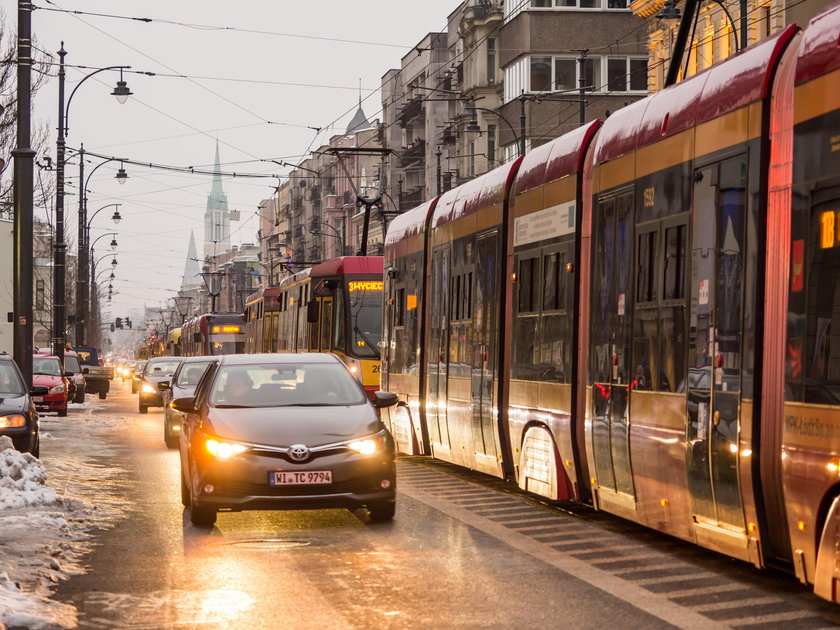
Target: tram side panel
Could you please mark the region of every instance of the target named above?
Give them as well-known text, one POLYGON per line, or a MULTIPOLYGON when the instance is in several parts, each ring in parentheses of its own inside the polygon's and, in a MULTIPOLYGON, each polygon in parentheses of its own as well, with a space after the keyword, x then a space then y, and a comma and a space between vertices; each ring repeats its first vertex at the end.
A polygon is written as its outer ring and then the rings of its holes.
POLYGON ((508 389, 506 400, 515 474, 518 485, 525 490, 556 500, 573 498, 583 500, 588 492, 588 477, 582 448, 583 414, 576 414, 575 382, 579 293, 580 234, 583 157, 600 123, 595 122, 565 135, 530 152, 523 161, 514 182, 510 201, 508 257, 511 283, 507 330, 510 350, 504 372, 508 389))
POLYGON ((834 4, 813 19, 803 36, 795 76, 793 158, 787 324, 784 371, 784 416, 781 420, 784 489, 794 564, 799 579, 814 583, 817 595, 838 602, 840 567, 840 429, 840 309, 840 134, 840 51, 836 45, 840 34, 840 4, 834 4))
POLYGON ((385 287, 385 307, 383 319, 383 335, 381 388, 399 395, 400 403, 383 411, 382 415, 396 441, 398 451, 409 454, 430 454, 428 429, 426 420, 423 395, 427 373, 428 349, 422 338, 430 300, 425 288, 427 260, 426 239, 428 221, 437 201, 433 200, 396 218, 389 227, 385 245, 384 275, 385 287))

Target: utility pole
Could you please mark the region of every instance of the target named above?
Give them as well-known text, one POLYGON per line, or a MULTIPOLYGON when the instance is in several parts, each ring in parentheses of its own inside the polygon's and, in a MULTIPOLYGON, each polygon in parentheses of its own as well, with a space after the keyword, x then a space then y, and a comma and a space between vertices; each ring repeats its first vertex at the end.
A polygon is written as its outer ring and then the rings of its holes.
POLYGON ((61 48, 58 52, 60 59, 58 78, 59 78, 58 136, 57 141, 57 180, 55 226, 53 282, 53 354, 58 356, 63 366, 65 339, 66 309, 65 301, 66 297, 66 247, 64 229, 64 203, 65 133, 64 90, 65 82, 65 59, 66 53, 62 43, 61 48))
POLYGON ((525 105, 526 99, 523 89, 519 97, 520 103, 520 126, 519 149, 520 156, 524 156, 526 147, 526 116, 525 105))
POLYGON ((17 111, 17 145, 12 153, 14 161, 14 302, 13 313, 14 357, 23 375, 27 388, 31 388, 33 355, 33 254, 34 151, 31 147, 31 70, 32 62, 31 43, 31 16, 34 6, 26 0, 18 0, 17 111))
MULTIPOLYGON (((75 337, 77 346, 84 346, 86 339, 86 320, 85 316, 87 304, 87 292, 88 282, 86 276, 88 265, 85 255, 87 251, 86 216, 84 198, 84 191, 79 190, 78 229, 78 259, 76 287, 76 296, 77 301, 76 308, 75 337)), ((79 175, 80 189, 83 187, 84 179, 84 149, 82 144, 79 153, 79 175)))
POLYGON ((440 197, 442 190, 442 182, 441 161, 442 151, 439 145, 435 153, 436 159, 436 195, 440 197))
POLYGON ((585 68, 585 62, 588 51, 588 49, 579 49, 580 56, 577 58, 579 69, 579 126, 583 126, 585 123, 585 114, 586 106, 585 93, 586 89, 585 68))

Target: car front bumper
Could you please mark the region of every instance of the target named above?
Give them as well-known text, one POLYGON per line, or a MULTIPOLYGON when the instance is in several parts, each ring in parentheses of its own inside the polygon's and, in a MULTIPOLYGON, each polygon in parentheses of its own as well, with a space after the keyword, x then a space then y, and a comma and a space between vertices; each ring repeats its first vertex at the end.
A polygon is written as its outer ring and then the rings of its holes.
POLYGON ((366 456, 343 453, 315 457, 303 464, 293 463, 277 454, 247 452, 241 455, 220 461, 207 457, 195 468, 193 477, 195 492, 201 505, 229 511, 250 510, 356 508, 396 500, 396 472, 393 452, 366 456), (332 484, 274 486, 269 483, 270 474, 275 471, 300 472, 325 470, 332 471, 332 484), (208 492, 208 486, 212 486, 212 492, 208 492))
POLYGON ((36 408, 39 411, 43 411, 47 412, 52 411, 57 411, 66 409, 68 400, 67 396, 67 392, 60 394, 52 394, 43 396, 43 401, 35 402, 36 408))
POLYGON ((139 401, 141 405, 148 407, 163 407, 163 399, 162 394, 158 393, 146 393, 141 390, 139 393, 139 401))
POLYGON ((27 426, 13 429, 8 429, 0 430, 0 435, 6 436, 11 439, 16 450, 23 452, 30 452, 36 447, 38 432, 32 427, 27 426))

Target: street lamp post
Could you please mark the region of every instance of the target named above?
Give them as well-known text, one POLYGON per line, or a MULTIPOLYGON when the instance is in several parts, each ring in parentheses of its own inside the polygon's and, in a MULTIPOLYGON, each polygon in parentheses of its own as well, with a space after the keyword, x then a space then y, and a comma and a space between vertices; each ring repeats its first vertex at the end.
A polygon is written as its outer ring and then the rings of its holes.
POLYGON ((190 305, 194 298, 190 296, 180 294, 177 296, 173 296, 172 299, 183 324, 185 322, 190 310, 190 305))
POLYGON ((211 299, 211 313, 216 313, 216 301, 221 292, 220 280, 225 276, 224 272, 216 270, 211 271, 209 264, 205 264, 201 275, 204 281, 208 294, 211 299))
MULTIPOLYGON (((56 203, 55 226, 53 300, 53 352, 62 359, 64 354, 66 317, 65 302, 66 266, 66 246, 64 232, 64 174, 66 137, 69 132, 69 112, 73 97, 84 82, 93 76, 104 71, 119 69, 121 73, 120 80, 112 93, 122 104, 131 93, 122 77, 122 70, 131 66, 111 66, 95 70, 80 80, 71 93, 65 105, 64 97, 65 91, 65 58, 67 54, 62 44, 58 53, 60 58, 59 71, 59 107, 57 145, 56 184, 56 203)), ((80 260, 79 270, 84 272, 79 275, 87 276, 87 260, 83 267, 80 260)), ((81 159, 83 172, 84 157, 82 152, 81 159)), ((85 224, 80 221, 80 232, 85 224)), ((77 295, 77 302, 83 296, 77 295)))
POLYGON ((525 98, 523 93, 519 98, 521 103, 520 122, 520 134, 517 134, 513 127, 506 117, 497 111, 492 109, 476 106, 473 104, 468 104, 465 108, 465 113, 472 113, 472 118, 468 123, 465 129, 466 132, 473 133, 480 132, 481 130, 478 124, 477 118, 474 111, 480 110, 494 115, 501 119, 508 127, 512 135, 517 142, 520 157, 525 154, 525 111, 524 106, 525 98))
POLYGON ((86 271, 89 265, 89 259, 92 255, 88 243, 91 224, 96 215, 103 210, 110 207, 117 207, 113 219, 117 223, 119 219, 118 209, 121 204, 117 203, 108 204, 95 211, 88 221, 87 217, 85 196, 83 193, 80 197, 79 222, 79 236, 77 284, 77 293, 76 329, 75 333, 77 345, 83 346, 85 342, 86 322, 89 314, 88 299, 88 281, 86 271))

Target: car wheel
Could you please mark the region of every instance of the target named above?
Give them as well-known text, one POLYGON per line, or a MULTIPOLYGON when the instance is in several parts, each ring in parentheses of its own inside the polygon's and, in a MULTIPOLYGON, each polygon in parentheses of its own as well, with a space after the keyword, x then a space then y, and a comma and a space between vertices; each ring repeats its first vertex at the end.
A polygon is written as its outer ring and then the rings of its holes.
POLYGON ((102 400, 106 399, 106 397, 107 393, 103 391, 100 391, 98 395, 99 395, 99 399, 103 399, 102 400))
POLYGON ((191 504, 190 494, 188 486, 187 486, 185 477, 182 469, 180 474, 181 498, 182 505, 187 508, 190 508, 191 504))
POLYGON ((66 404, 65 404, 64 408, 58 410, 57 416, 61 417, 66 417, 68 412, 68 410, 66 404))
POLYGON ((148 412, 148 407, 144 405, 140 404, 139 407, 139 413, 142 414, 147 414, 148 412))
POLYGON ((74 403, 79 404, 83 404, 85 401, 85 394, 86 392, 84 387, 80 388, 77 388, 75 397, 74 399, 74 403))
POLYGON ((33 456, 37 458, 40 458, 40 438, 39 433, 37 436, 36 434, 35 444, 31 451, 30 451, 33 456))
POLYGON ((375 523, 381 523, 390 521, 394 518, 396 505, 395 501, 384 501, 373 503, 367 506, 369 514, 370 522, 375 523))
POLYGON ((215 524, 217 517, 217 510, 211 507, 199 505, 193 502, 190 508, 190 520, 194 525, 204 527, 210 527, 215 524))
POLYGON ((138 390, 138 388, 135 383, 132 382, 132 385, 131 390, 132 394, 136 394, 138 390))
POLYGON ((164 437, 167 448, 171 449, 175 449, 179 447, 179 437, 176 435, 171 435, 170 436, 167 423, 164 427, 164 437))

